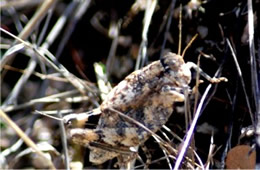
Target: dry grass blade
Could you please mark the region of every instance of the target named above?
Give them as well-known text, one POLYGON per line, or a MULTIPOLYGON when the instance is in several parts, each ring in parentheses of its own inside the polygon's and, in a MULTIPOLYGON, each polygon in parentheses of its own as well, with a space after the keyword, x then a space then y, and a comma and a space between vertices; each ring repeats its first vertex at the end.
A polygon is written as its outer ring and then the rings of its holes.
POLYGON ((41 1, 45 1, 43 0, 33 0, 35 1, 27 0, 12 1, 6 0, 2 0, 0 4, 0 9, 8 8, 12 7, 17 8, 21 8, 26 6, 26 7, 30 6, 34 6, 39 4, 43 2, 41 1))
POLYGON ((50 46, 61 32, 61 31, 63 28, 65 24, 68 19, 69 15, 71 15, 72 11, 76 6, 77 3, 74 1, 73 0, 69 6, 68 4, 68 6, 60 17, 54 25, 50 32, 49 33, 41 47, 42 48, 44 49, 48 49, 50 46))
MULTIPOLYGON (((43 18, 47 13, 47 12, 51 7, 52 6, 58 1, 55 0, 48 0, 44 1, 39 9, 31 19, 23 30, 18 36, 20 39, 24 40, 28 38, 28 37, 34 30, 38 25, 38 24, 43 18)), ((1 60, 1 65, 0 70, 2 70, 2 66, 12 61, 14 56, 12 55, 4 55, 1 60)))
POLYGON ((107 75, 104 71, 103 67, 105 67, 100 63, 94 63, 94 69, 96 74, 98 87, 100 91, 100 95, 102 100, 105 100, 107 96, 107 95, 111 89, 111 86, 107 80, 107 75))
POLYGON ((20 44, 17 44, 8 49, 8 50, 5 54, 6 56, 13 55, 15 55, 13 54, 24 48, 24 45, 22 43, 18 43, 20 44))
POLYGON ((50 167, 52 169, 56 169, 52 162, 52 161, 45 157, 44 153, 41 152, 43 151, 40 151, 34 142, 19 128, 5 113, 0 109, 0 115, 3 119, 5 121, 12 127, 19 136, 23 139, 26 144, 30 147, 38 154, 46 160, 46 162, 50 167))
POLYGON ((145 12, 144 21, 143 19, 144 24, 142 34, 142 41, 139 48, 138 56, 135 68, 135 70, 139 69, 144 66, 145 59, 147 54, 147 46, 148 40, 147 33, 148 35, 149 26, 151 22, 151 19, 155 9, 157 2, 157 0, 147 0, 146 8, 145 12))
POLYGON ((191 125, 188 131, 184 141, 181 149, 178 155, 174 168, 175 170, 179 169, 181 162, 183 159, 185 153, 187 149, 194 131, 196 125, 201 112, 201 109, 203 105, 207 95, 212 86, 212 84, 210 84, 207 88, 203 94, 203 96, 201 98, 200 102, 198 106, 195 114, 191 125))
MULTIPOLYGON (((63 150, 64 156, 65 168, 68 170, 70 169, 70 164, 68 146, 67 139, 66 130, 64 124, 64 122, 63 121, 59 121, 60 130, 61 134, 61 138, 63 150)), ((58 111, 58 116, 61 120, 62 117, 62 114, 58 111)))
MULTIPOLYGON (((48 74, 48 75, 37 72, 34 71, 32 74, 42 79, 43 80, 47 79, 50 80, 58 81, 63 82, 68 82, 68 80, 64 78, 60 77, 60 75, 58 74, 48 74)), ((7 65, 6 65, 2 67, 5 68, 3 69, 14 71, 19 72, 24 74, 25 73, 29 71, 20 69, 7 65)))
POLYGON ((88 97, 79 97, 82 99, 75 99, 72 97, 67 97, 69 96, 78 94, 80 93, 76 90, 71 90, 73 91, 69 91, 44 97, 43 98, 33 99, 28 102, 22 104, 16 105, 9 105, 5 107, 2 107, 1 109, 6 112, 9 112, 30 107, 37 104, 38 103, 53 103, 60 102, 65 98, 64 100, 67 102, 79 102, 83 101, 88 100, 88 97))
POLYGON ((87 88, 90 92, 92 90, 81 80, 74 75, 69 72, 64 66, 59 63, 56 59, 49 51, 44 48, 35 49, 33 45, 29 43, 24 41, 18 37, 1 28, 0 29, 0 30, 4 32, 12 37, 16 39, 22 43, 28 48, 34 51, 37 56, 39 57, 54 69, 60 73, 66 78, 67 78, 70 83, 75 87, 84 95, 87 88), (48 57, 44 56, 47 55, 48 57))
MULTIPOLYGON (((254 20, 253 7, 252 0, 248 0, 248 13, 249 37, 249 42, 250 58, 251 72, 251 76, 252 90, 254 99, 254 103, 256 111, 255 114, 257 115, 254 117, 258 118, 256 120, 256 152, 258 158, 260 155, 260 94, 259 87, 260 89, 259 82, 260 77, 259 74, 259 70, 260 68, 257 69, 257 65, 254 40, 254 20)), ((258 159, 256 159, 256 164, 255 168, 258 169, 260 168, 260 160, 258 159)))
POLYGON ((213 156, 213 152, 215 148, 213 135, 212 134, 211 139, 210 146, 207 160, 205 164, 205 169, 207 169, 208 170, 210 165, 211 160, 213 156))
POLYGON ((170 7, 169 11, 170 9, 169 13, 166 27, 166 30, 165 30, 163 42, 161 47, 160 58, 161 58, 163 57, 163 53, 165 48, 166 43, 169 32, 170 26, 171 26, 173 13, 176 1, 177 0, 172 0, 171 3, 170 7))
POLYGON ((84 82, 77 77, 71 73, 61 64, 57 61, 57 60, 48 50, 44 49, 38 49, 40 50, 35 49, 36 54, 54 69, 63 75, 75 88, 79 90, 82 95, 84 96, 86 92, 86 90, 92 91, 84 82), (45 54, 49 57, 47 57, 44 55, 42 54, 45 54))
POLYGON ((259 110, 255 113, 259 113, 260 112, 259 105, 260 100, 259 97, 260 97, 259 90, 259 85, 258 83, 259 75, 256 74, 260 72, 257 69, 256 56, 254 40, 254 18, 253 9, 252 0, 248 0, 248 16, 249 34, 249 44, 250 56, 251 74, 252 87, 255 104, 257 110, 259 110))
POLYGON ((112 22, 110 28, 109 27, 109 32, 112 32, 109 34, 114 34, 109 36, 113 38, 113 39, 109 53, 107 58, 106 67, 106 78, 108 81, 110 74, 111 70, 114 64, 114 62, 116 55, 116 51, 118 44, 119 37, 121 25, 121 20, 119 20, 116 24, 115 21, 110 21, 112 22))
POLYGON ((75 12, 73 13, 71 18, 71 15, 68 22, 68 26, 66 28, 62 37, 63 37, 60 43, 56 53, 55 54, 56 57, 59 58, 62 52, 63 51, 66 44, 74 30, 77 24, 82 17, 85 13, 90 4, 91 0, 86 0, 82 1, 72 1, 70 5, 68 6, 73 6, 73 8, 70 9, 75 12), (77 6, 75 10, 74 4, 77 4, 77 6))
POLYGON ((17 102, 17 98, 19 94, 21 91, 21 90, 29 78, 34 70, 37 64, 38 63, 34 60, 36 59, 31 59, 29 62, 29 63, 26 70, 27 70, 20 78, 17 82, 11 93, 10 93, 8 97, 4 102, 2 106, 3 108, 11 104, 13 104, 17 102))
MULTIPOLYGON (((200 167, 200 168, 204 169, 204 166, 201 159, 199 155, 196 151, 194 151, 196 150, 191 147, 188 148, 193 151, 192 152, 192 154, 193 152, 196 157, 199 163, 200 167)), ((176 134, 171 131, 168 127, 164 125, 163 128, 167 131, 176 139, 180 142, 183 142, 183 140, 176 134)), ((171 141, 172 143, 173 138, 171 141)), ((196 166, 198 166, 197 164, 196 166)))
POLYGON ((229 40, 228 38, 227 40, 226 40, 229 47, 231 51, 232 56, 234 60, 237 70, 241 83, 243 90, 243 92, 245 96, 246 102, 249 112, 251 120, 253 125, 255 124, 254 118, 251 106, 250 104, 248 95, 246 91, 245 83, 243 78, 241 69, 237 60, 236 54, 235 53, 233 49, 229 40))

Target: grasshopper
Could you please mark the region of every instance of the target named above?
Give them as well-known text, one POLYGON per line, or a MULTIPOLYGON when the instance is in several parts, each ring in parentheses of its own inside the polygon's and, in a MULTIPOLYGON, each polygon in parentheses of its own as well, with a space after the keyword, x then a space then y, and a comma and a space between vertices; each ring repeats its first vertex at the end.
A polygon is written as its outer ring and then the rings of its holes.
MULTIPOLYGON (((69 130, 69 135, 73 142, 88 147, 90 151, 89 161, 96 164, 101 164, 113 158, 131 153, 131 148, 140 146, 152 135, 151 132, 156 132, 165 125, 172 113, 176 102, 184 102, 185 99, 184 92, 185 87, 189 89, 189 84, 191 80, 191 73, 190 69, 198 67, 194 63, 190 62, 185 63, 182 56, 169 52, 162 59, 155 61, 143 68, 132 73, 111 90, 107 97, 99 107, 91 112, 100 114, 99 122, 95 129, 90 129, 74 128, 69 130), (150 130, 150 131, 128 120, 125 116, 129 117, 138 122, 150 130), (119 112, 126 116, 117 113, 119 112)), ((64 117, 65 123, 69 124, 73 121, 81 119, 87 120, 90 115, 84 114, 75 116, 69 115, 64 117)), ((205 77, 210 83, 218 83, 222 81, 227 81, 227 79, 223 77, 217 78, 212 78, 205 73, 200 69, 198 69, 201 75, 205 77)))

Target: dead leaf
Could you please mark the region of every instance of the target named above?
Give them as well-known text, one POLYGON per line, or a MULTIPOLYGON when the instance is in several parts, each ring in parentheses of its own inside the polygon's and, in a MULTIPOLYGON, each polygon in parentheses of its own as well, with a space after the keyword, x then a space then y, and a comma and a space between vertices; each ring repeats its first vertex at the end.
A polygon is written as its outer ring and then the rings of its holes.
POLYGON ((247 145, 240 145, 233 148, 228 152, 226 160, 226 168, 229 169, 253 169, 255 168, 256 152, 254 151, 251 152, 251 147, 247 145))

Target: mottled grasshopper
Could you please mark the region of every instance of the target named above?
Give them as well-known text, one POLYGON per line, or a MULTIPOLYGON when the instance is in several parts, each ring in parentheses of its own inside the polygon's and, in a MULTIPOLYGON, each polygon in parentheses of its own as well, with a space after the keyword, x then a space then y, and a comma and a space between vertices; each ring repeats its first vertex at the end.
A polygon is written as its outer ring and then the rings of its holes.
MULTIPOLYGON (((185 63, 182 56, 172 53, 167 53, 161 60, 155 61, 143 68, 135 71, 129 75, 115 87, 111 91, 98 109, 97 109, 92 112, 99 112, 101 115, 97 127, 94 129, 88 129, 76 128, 69 130, 69 135, 73 142, 86 146, 90 149, 90 161, 97 164, 101 164, 108 160, 126 153, 130 152, 129 148, 133 147, 137 147, 143 144, 151 135, 151 133, 142 127, 130 121, 118 113, 119 112, 137 121, 149 129, 150 131, 155 132, 162 128, 172 113, 174 108, 174 103, 185 101, 184 88, 189 88, 189 84, 191 80, 191 68, 197 66, 193 63, 189 62, 185 63)), ((85 114, 75 116, 69 115, 64 117, 66 123, 68 124, 82 117, 87 120, 89 115, 85 114)), ((199 69, 199 71, 206 79, 212 83, 218 83, 221 81, 227 81, 227 78, 212 78, 199 69)))

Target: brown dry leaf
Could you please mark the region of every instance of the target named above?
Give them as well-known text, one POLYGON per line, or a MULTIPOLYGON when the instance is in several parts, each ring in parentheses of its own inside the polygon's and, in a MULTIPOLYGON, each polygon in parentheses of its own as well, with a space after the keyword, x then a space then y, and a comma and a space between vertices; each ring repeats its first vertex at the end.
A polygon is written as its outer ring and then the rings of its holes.
POLYGON ((226 168, 229 169, 254 169, 255 165, 256 156, 256 152, 255 151, 251 152, 251 147, 247 145, 240 145, 233 148, 228 152, 226 160, 226 168))

